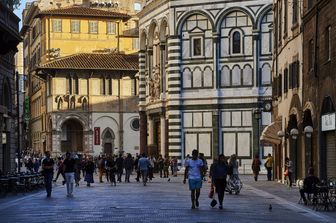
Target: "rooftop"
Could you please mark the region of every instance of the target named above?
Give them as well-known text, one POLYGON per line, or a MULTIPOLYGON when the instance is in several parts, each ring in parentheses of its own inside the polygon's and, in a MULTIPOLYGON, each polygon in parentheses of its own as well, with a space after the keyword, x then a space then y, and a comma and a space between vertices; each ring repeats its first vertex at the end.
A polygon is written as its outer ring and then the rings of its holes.
POLYGON ((110 53, 106 54, 98 53, 82 53, 64 57, 57 59, 39 66, 37 69, 43 70, 50 69, 65 69, 86 70, 113 70, 134 71, 138 71, 138 55, 134 54, 129 54, 129 55, 117 53, 110 53))
POLYGON ((37 16, 38 17, 54 15, 65 16, 70 16, 89 17, 94 17, 113 18, 127 20, 131 18, 131 16, 127 14, 114 11, 109 11, 91 8, 86 7, 70 6, 72 7, 67 7, 63 8, 46 10, 40 12, 37 16))

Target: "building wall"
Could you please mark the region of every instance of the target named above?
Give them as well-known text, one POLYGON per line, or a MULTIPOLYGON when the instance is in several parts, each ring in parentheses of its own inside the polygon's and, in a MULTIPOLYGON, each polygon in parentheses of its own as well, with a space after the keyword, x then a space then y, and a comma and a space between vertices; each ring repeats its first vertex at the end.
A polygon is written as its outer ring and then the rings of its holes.
MULTIPOLYGON (((271 49, 260 41, 271 37, 269 28, 266 24, 272 24, 271 7, 271 1, 250 1, 243 4, 239 1, 214 1, 210 3, 198 1, 173 2, 151 1, 140 14, 140 110, 147 113, 148 120, 162 114, 168 119, 168 155, 182 159, 195 148, 204 153, 209 161, 216 157, 220 152, 226 155, 237 154, 241 163, 249 165, 253 156, 258 150, 258 124, 253 117, 253 109, 258 108, 258 101, 262 102, 271 96, 270 78, 271 66, 271 49), (233 55, 231 42, 234 31, 239 31, 241 39, 241 51, 233 55), (161 93, 159 97, 151 91, 152 78, 155 82, 156 70, 160 68, 160 87, 161 93), (201 38, 200 57, 193 52, 194 38, 201 38), (158 40, 160 45, 166 45, 167 56, 162 52, 158 63, 158 40), (226 117, 222 114, 233 114, 230 119, 233 123, 227 126, 223 124, 226 117), (263 69, 266 62, 269 68, 263 69), (161 69, 164 63, 166 68, 161 69)), ((155 135, 151 122, 148 122, 149 134, 155 135)), ((152 144, 152 135, 147 138, 148 144, 152 144)))
POLYGON ((0 37, 1 41, 0 48, 0 170, 4 173, 17 171, 17 167, 15 162, 17 149, 17 143, 18 139, 16 134, 17 130, 17 117, 16 106, 18 106, 14 97, 16 92, 15 79, 15 65, 14 56, 17 49, 17 46, 20 41, 20 37, 18 32, 19 26, 19 19, 13 12, 12 6, 8 6, 4 1, 0 1, 0 8, 1 13, 0 20, 0 37))
MULTIPOLYGON (((281 118, 282 124, 281 130, 288 133, 288 124, 290 115, 297 115, 299 124, 302 120, 301 113, 303 112, 302 95, 303 88, 302 73, 303 67, 302 44, 303 40, 302 31, 300 30, 303 2, 294 0, 288 1, 283 1, 275 0, 273 9, 274 15, 274 22, 273 33, 275 38, 273 63, 275 64, 273 71, 273 89, 274 99, 273 104, 274 108, 273 113, 274 120, 281 118), (294 78, 294 71, 298 76, 298 85, 293 86, 292 82, 294 78), (295 9, 297 14, 297 18, 295 23, 293 15, 295 9), (293 64, 298 61, 297 69, 293 69, 293 64), (294 7, 296 3, 298 7, 294 8, 294 7), (299 114, 296 114, 297 110, 299 114), (298 101, 298 103, 293 102, 298 101)), ((282 141, 278 148, 282 151, 278 155, 282 157, 276 157, 276 164, 278 171, 276 178, 283 180, 284 162, 286 156, 293 160, 291 151, 295 150, 291 145, 289 138, 282 138, 282 141)), ((296 168, 301 170, 298 173, 299 177, 303 176, 305 171, 304 162, 304 153, 300 152, 299 157, 300 162, 296 163, 296 168)), ((297 140, 302 145, 304 138, 300 134, 297 140)), ((299 151, 304 151, 301 147, 299 151)))
MULTIPOLYGON (((50 115, 46 113, 58 108, 54 101, 56 96, 47 98, 47 87, 44 81, 37 77, 34 72, 36 65, 61 57, 77 53, 92 52, 113 52, 117 47, 118 38, 120 42, 120 52, 133 53, 137 52, 136 46, 139 45, 133 43, 137 38, 116 37, 118 29, 115 34, 107 34, 106 19, 86 17, 87 18, 79 17, 46 16, 41 18, 36 16, 40 10, 44 10, 70 6, 74 4, 83 4, 89 6, 91 1, 77 1, 69 3, 66 1, 54 1, 52 5, 49 1, 40 0, 32 3, 28 3, 23 13, 23 23, 31 29, 24 30, 24 60, 25 71, 29 76, 28 90, 30 99, 30 131, 31 147, 35 150, 41 152, 45 150, 49 150, 45 142, 48 137, 48 118, 50 115), (88 25, 89 21, 99 21, 98 34, 88 34, 88 25), (80 20, 80 33, 71 33, 71 20, 80 20), (55 19, 62 19, 62 27, 61 32, 54 32, 52 22, 55 19), (47 108, 46 104, 52 106, 47 108)), ((88 103, 92 105, 91 110, 100 112, 107 111, 111 108, 105 103, 111 99, 106 100, 106 96, 95 96, 95 92, 99 92, 100 86, 94 86, 96 82, 94 80, 90 81, 88 90, 85 86, 85 80, 81 80, 79 95, 86 95, 92 92, 92 97, 88 98, 88 103)), ((134 3, 139 3, 143 7, 143 1, 132 1, 127 1, 128 4, 121 3, 117 8, 100 7, 90 4, 94 8, 127 13, 132 16, 137 12, 134 8, 134 3)), ((119 19, 112 19, 108 21, 119 22, 120 34, 129 29, 136 28, 137 18, 135 17, 128 21, 123 21, 119 19)), ((61 95, 65 94, 63 86, 65 79, 59 78, 52 84, 54 93, 61 95)), ((122 85, 129 85, 127 78, 122 81, 122 85)), ((113 94, 115 99, 117 93, 113 87, 113 94)), ((123 95, 131 96, 132 94, 127 91, 128 95, 123 91, 123 95)), ((132 106, 132 111, 136 111, 135 106, 132 106)), ((75 104, 81 108, 80 103, 75 104)))
MULTIPOLYGON (((336 70, 335 60, 336 56, 336 51, 334 45, 336 41, 336 34, 335 27, 336 21, 333 10, 336 6, 336 1, 314 1, 312 5, 308 8, 308 1, 304 1, 305 6, 304 17, 303 47, 304 63, 303 73, 304 77, 303 100, 305 104, 311 103, 313 108, 312 111, 313 125, 314 129, 312 143, 313 152, 316 159, 314 163, 314 167, 319 170, 318 173, 322 178, 327 178, 327 170, 328 166, 333 164, 327 163, 327 156, 326 135, 328 132, 332 135, 336 134, 334 130, 326 132, 322 131, 321 116, 327 113, 333 113, 333 107, 330 111, 323 110, 323 104, 328 96, 334 107, 336 96, 334 89, 334 74, 336 70), (327 47, 326 31, 328 27, 331 27, 330 32, 330 40, 331 48, 327 47), (328 53, 330 48, 330 59, 328 59, 328 53)), ((336 146, 334 142, 333 144, 334 148, 336 146)))

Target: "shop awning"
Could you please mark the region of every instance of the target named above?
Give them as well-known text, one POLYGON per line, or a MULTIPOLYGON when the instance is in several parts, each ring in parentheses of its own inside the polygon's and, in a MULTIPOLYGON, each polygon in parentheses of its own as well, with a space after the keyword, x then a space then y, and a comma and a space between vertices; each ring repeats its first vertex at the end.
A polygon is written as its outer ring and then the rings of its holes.
POLYGON ((260 141, 275 144, 277 145, 281 143, 281 139, 279 138, 277 134, 282 128, 282 124, 281 120, 276 120, 278 121, 273 122, 269 125, 263 130, 261 135, 260 137, 260 141))

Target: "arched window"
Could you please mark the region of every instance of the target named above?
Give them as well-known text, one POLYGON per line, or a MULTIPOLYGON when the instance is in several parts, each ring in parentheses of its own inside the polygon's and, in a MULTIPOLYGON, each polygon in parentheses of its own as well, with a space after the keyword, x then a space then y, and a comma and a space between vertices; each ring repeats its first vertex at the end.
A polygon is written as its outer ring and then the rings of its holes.
POLYGON ((230 70, 228 67, 224 66, 221 71, 221 87, 227 87, 231 85, 230 70))
POLYGON ((203 77, 203 86, 206 87, 212 87, 213 85, 213 73, 211 68, 210 67, 206 67, 204 70, 203 77))
POLYGON ((82 108, 84 111, 87 110, 88 106, 88 103, 86 98, 84 98, 82 104, 82 108))
POLYGON ((266 64, 263 65, 262 70, 261 83, 263 86, 266 85, 270 85, 271 83, 271 69, 270 65, 266 63, 266 64))
POLYGON ((182 80, 183 82, 183 88, 191 88, 191 72, 189 68, 185 68, 183 72, 182 80))
POLYGON ((246 65, 243 70, 243 85, 246 86, 250 86, 252 85, 253 75, 253 71, 250 65, 246 65))
POLYGON ((241 53, 241 35, 239 31, 235 31, 232 36, 232 52, 233 54, 237 54, 241 53))
POLYGON ((193 76, 192 80, 193 78, 193 82, 192 86, 193 88, 197 88, 202 87, 202 73, 201 69, 197 67, 198 68, 195 68, 192 75, 193 76))
POLYGON ((235 86, 240 86, 241 84, 241 71, 240 67, 236 65, 233 69, 232 72, 232 85, 235 86))
POLYGON ((62 110, 63 106, 63 100, 60 98, 58 102, 57 108, 59 109, 57 110, 62 110))

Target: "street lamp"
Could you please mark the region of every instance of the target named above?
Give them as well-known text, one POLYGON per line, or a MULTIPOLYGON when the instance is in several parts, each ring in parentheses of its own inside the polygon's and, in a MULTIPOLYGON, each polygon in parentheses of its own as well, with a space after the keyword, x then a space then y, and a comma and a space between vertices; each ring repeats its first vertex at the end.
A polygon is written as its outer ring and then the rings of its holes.
POLYGON ((305 136, 308 138, 311 138, 312 136, 313 131, 313 127, 311 126, 306 126, 304 129, 305 136))
POLYGON ((290 134, 292 137, 292 139, 296 140, 298 135, 299 134, 298 129, 294 128, 292 130, 291 128, 290 134))
POLYGON ((306 173, 308 172, 308 168, 311 167, 312 167, 313 163, 312 148, 312 139, 313 127, 308 125, 304 129, 304 131, 303 131, 306 137, 305 142, 306 146, 305 147, 305 169, 306 173))
POLYGON ((262 158, 262 157, 260 146, 260 124, 261 116, 263 109, 261 108, 255 108, 254 110, 253 108, 253 113, 254 117, 257 121, 257 136, 258 150, 258 154, 261 160, 262 158))

